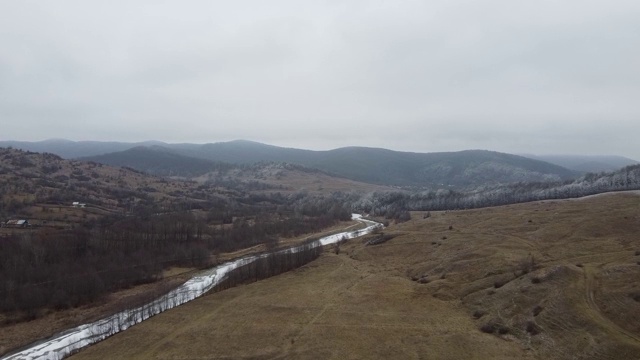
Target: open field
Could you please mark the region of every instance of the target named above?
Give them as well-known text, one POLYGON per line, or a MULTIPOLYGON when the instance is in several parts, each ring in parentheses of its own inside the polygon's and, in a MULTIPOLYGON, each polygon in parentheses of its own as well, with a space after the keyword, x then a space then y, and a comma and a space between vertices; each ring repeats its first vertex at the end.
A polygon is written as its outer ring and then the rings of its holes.
POLYGON ((129 358, 215 359, 220 358, 361 358, 514 359, 639 359, 640 353, 640 196, 632 193, 619 193, 579 200, 549 201, 477 210, 435 213, 429 218, 414 212, 412 221, 391 227, 384 232, 397 236, 386 243, 365 247, 360 239, 342 245, 339 254, 328 251, 316 261, 292 272, 262 281, 209 295, 149 320, 75 355, 76 359, 129 358))

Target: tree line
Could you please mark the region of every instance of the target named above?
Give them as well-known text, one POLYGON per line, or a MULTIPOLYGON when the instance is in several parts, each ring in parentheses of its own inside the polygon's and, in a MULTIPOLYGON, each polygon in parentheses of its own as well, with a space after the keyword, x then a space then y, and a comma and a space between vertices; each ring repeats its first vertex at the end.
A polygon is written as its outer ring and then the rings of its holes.
MULTIPOLYGON (((350 206, 336 197, 274 195, 272 199, 252 199, 245 204, 235 201, 221 202, 209 211, 200 211, 198 215, 192 211, 161 214, 152 214, 145 210, 132 216, 117 215, 105 216, 97 220, 87 221, 74 229, 61 230, 44 228, 37 231, 19 233, 0 239, 0 310, 15 320, 32 319, 40 315, 45 308, 62 309, 78 306, 96 301, 109 292, 160 279, 164 269, 173 266, 204 268, 216 264, 216 253, 233 251, 264 243, 271 249, 276 248, 278 238, 316 232, 350 218, 350 206)), ((273 267, 273 257, 270 267, 260 266, 260 272, 287 271, 281 266, 273 267)), ((292 261, 274 256, 279 259, 276 263, 288 264, 292 261)))
POLYGON ((605 192, 631 190, 640 189, 640 165, 631 165, 614 172, 594 174, 590 173, 577 179, 560 182, 524 182, 480 187, 465 191, 458 191, 450 189, 445 189, 409 192, 400 191, 368 194, 354 203, 354 209, 378 216, 383 216, 389 219, 405 219, 407 211, 431 211, 465 209, 479 208, 550 199, 561 199, 581 197, 605 192))

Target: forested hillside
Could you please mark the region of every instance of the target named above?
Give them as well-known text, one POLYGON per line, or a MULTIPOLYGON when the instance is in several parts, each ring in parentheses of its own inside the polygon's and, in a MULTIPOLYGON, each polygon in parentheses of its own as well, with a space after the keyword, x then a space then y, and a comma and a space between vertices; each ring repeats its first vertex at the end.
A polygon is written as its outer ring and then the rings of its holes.
POLYGON ((410 193, 400 192, 373 193, 363 198, 353 206, 366 212, 391 218, 399 218, 405 211, 418 210, 426 211, 433 210, 444 210, 467 209, 502 205, 549 199, 557 199, 574 198, 613 191, 636 190, 640 189, 640 165, 626 167, 616 172, 595 174, 589 173, 573 181, 559 182, 525 182, 499 186, 487 186, 463 192, 451 190, 436 190, 410 193))
POLYGON ((218 184, 202 184, 190 181, 173 181, 141 173, 131 169, 117 168, 90 162, 70 161, 51 154, 42 154, 11 149, 0 149, 0 222, 7 227, 0 228, 0 317, 8 321, 17 321, 34 318, 51 309, 63 309, 93 302, 112 291, 159 279, 164 269, 173 266, 200 268, 216 263, 216 254, 264 244, 269 248, 277 247, 279 239, 317 232, 351 217, 352 195, 336 194, 329 196, 299 192, 290 194, 250 194, 237 189, 227 189, 218 184), (25 226, 13 227, 8 220, 26 219, 25 226))
POLYGON ((139 147, 130 150, 85 158, 89 160, 119 166, 129 166, 142 171, 149 171, 154 174, 163 175, 193 176, 203 173, 209 168, 220 167, 222 163, 241 165, 250 165, 267 162, 289 163, 320 170, 335 176, 372 184, 419 187, 473 187, 483 185, 528 181, 564 180, 576 177, 579 173, 545 162, 509 154, 478 150, 436 153, 420 153, 402 152, 376 148, 351 147, 325 151, 312 151, 279 147, 246 141, 199 145, 187 144, 146 147, 139 147))
POLYGON ((166 148, 158 146, 139 146, 124 151, 80 158, 81 160, 92 161, 108 165, 123 167, 128 167, 154 175, 163 176, 196 177, 212 171, 226 171, 238 166, 231 164, 211 161, 203 159, 186 156, 166 148))

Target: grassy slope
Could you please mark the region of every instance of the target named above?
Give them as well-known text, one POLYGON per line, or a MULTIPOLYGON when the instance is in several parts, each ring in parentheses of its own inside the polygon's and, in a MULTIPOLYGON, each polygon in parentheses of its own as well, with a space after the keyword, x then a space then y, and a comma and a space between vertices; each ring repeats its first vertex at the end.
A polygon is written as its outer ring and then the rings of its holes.
POLYGON ((125 358, 413 358, 457 359, 462 358, 516 358, 561 359, 567 358, 636 359, 640 357, 640 325, 640 303, 629 294, 639 293, 640 257, 634 254, 640 249, 640 198, 637 194, 621 193, 578 200, 550 201, 485 209, 434 214, 426 220, 417 212, 411 221, 385 230, 399 236, 381 245, 365 248, 358 239, 344 245, 339 255, 327 252, 318 260, 300 269, 271 279, 210 295, 154 318, 74 356, 79 359, 114 357, 125 358), (493 320, 508 329, 507 335, 487 334, 477 329, 493 320), (525 330, 527 322, 532 322, 540 333, 534 336, 525 330), (521 270, 534 257, 534 270, 524 275, 521 270), (411 281, 412 276, 430 279, 427 284, 411 281), (537 317, 532 313, 535 306, 541 306, 537 317), (476 320, 472 313, 485 314, 476 320))

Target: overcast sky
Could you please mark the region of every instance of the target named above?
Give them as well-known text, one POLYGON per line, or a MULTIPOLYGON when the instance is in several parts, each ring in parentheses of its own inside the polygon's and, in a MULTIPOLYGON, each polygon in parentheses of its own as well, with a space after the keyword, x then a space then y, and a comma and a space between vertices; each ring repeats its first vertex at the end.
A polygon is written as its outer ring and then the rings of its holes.
POLYGON ((0 0, 0 140, 41 140, 49 138, 132 141, 153 140, 202 143, 246 139, 277 145, 321 150, 356 145, 424 152, 484 149, 516 153, 611 154, 640 158, 640 0, 623 0, 343 1, 157 1, 50 1, 0 0))

